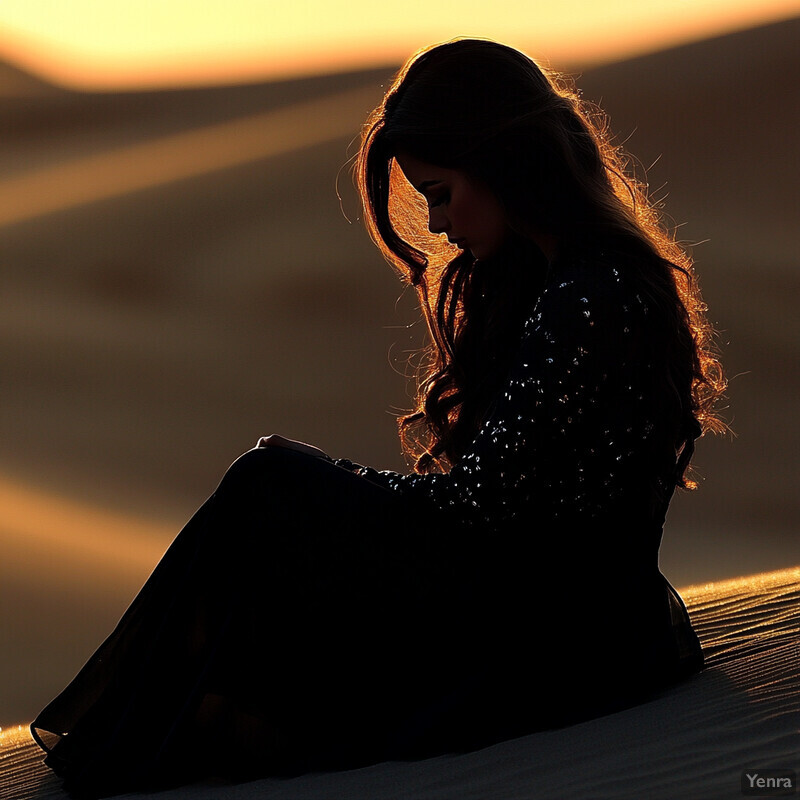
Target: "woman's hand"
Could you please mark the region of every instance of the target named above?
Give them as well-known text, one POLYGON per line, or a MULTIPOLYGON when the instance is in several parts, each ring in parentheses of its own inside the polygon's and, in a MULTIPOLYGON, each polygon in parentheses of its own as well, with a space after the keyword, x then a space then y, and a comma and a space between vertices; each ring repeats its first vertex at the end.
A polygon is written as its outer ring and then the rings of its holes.
POLYGON ((330 461, 330 457, 323 451, 315 446, 287 438, 276 434, 272 434, 259 439, 256 447, 269 447, 276 446, 294 450, 325 459, 330 461))

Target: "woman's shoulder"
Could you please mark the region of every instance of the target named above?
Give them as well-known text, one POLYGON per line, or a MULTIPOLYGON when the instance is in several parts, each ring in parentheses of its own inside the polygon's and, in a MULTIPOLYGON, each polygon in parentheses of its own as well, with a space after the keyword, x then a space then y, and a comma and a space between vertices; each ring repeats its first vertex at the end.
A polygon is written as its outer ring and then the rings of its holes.
POLYGON ((584 321, 587 327, 593 327, 594 320, 623 315, 644 318, 650 311, 644 292, 640 272, 643 265, 638 265, 629 256, 610 250, 600 249, 574 252, 553 261, 549 270, 533 322, 546 313, 573 316, 584 321))
POLYGON ((612 295, 634 290, 638 275, 644 267, 640 260, 633 257, 629 254, 610 248, 568 250, 562 257, 554 259, 548 272, 545 288, 550 291, 564 291, 574 287, 590 290, 602 294, 612 295))

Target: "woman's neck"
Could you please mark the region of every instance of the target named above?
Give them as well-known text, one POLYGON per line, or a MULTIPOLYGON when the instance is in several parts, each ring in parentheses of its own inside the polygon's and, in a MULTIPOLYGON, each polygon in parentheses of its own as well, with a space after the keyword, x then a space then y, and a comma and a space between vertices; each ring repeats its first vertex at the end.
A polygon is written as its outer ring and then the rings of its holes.
POLYGON ((537 266, 542 269, 547 270, 560 253, 559 240, 554 235, 543 234, 521 235, 513 231, 506 239, 500 250, 484 261, 499 263, 528 263, 537 266))
POLYGON ((559 240, 555 235, 544 233, 537 233, 530 236, 531 241, 539 248, 547 260, 548 264, 552 264, 558 254, 559 248, 559 240))

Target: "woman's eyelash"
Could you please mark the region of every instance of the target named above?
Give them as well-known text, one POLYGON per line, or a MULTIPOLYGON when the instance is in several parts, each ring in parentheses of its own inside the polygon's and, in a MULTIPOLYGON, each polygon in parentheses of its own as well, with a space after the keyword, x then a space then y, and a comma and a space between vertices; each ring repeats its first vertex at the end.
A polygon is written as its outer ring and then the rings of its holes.
POLYGON ((436 200, 430 203, 430 207, 433 208, 447 203, 450 199, 450 193, 445 193, 437 198, 436 200))

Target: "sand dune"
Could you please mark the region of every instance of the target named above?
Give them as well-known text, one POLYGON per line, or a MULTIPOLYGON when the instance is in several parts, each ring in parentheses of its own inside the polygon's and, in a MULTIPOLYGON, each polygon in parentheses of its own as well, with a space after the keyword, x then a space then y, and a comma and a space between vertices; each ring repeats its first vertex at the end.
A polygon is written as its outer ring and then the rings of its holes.
MULTIPOLYGON (((31 717, 64 683, 111 628, 173 534, 214 488, 228 464, 263 434, 277 432, 316 443, 333 454, 384 467, 403 468, 391 412, 408 407, 403 363, 420 336, 412 301, 395 302, 401 289, 357 224, 349 224, 340 207, 354 220, 358 210, 347 178, 348 144, 391 73, 388 69, 269 84, 162 92, 81 94, 26 84, 22 73, 0 71, 0 243, 3 255, 3 312, 0 316, 0 471, 16 488, 0 517, 0 629, 6 648, 0 667, 0 724, 31 717), (160 531, 145 545, 118 546, 141 517, 160 531)), ((615 128, 648 166, 653 189, 668 181, 668 209, 688 238, 712 240, 694 249, 713 319, 724 333, 726 363, 732 376, 731 415, 738 439, 701 440, 696 461, 704 479, 699 493, 678 495, 667 520, 661 566, 676 585, 800 564, 800 496, 796 491, 800 430, 796 420, 798 319, 796 131, 800 125, 796 45, 800 22, 795 20, 588 71, 580 80, 587 96, 603 102, 615 128)))
MULTIPOLYGON (((0 325, 3 445, 0 468, 35 485, 134 512, 167 509, 171 519, 186 517, 202 500, 225 465, 263 433, 276 430, 376 466, 403 468, 389 411, 409 406, 403 379, 394 372, 416 340, 411 302, 394 312, 398 286, 357 225, 347 225, 336 194, 337 177, 349 218, 358 216, 346 173, 347 145, 386 80, 388 70, 274 84, 186 91, 88 95, 65 92, 0 100, 0 199, 7 224, 0 227, 6 306, 0 325), (340 116, 319 113, 306 125, 300 111, 333 107, 340 116), (253 134, 250 146, 239 141, 245 128, 253 134), (294 120, 291 130, 269 125, 294 120), (330 103, 345 94, 354 104, 330 103)), ((732 381, 730 414, 738 439, 703 440, 697 449, 702 491, 676 499, 665 541, 664 564, 672 579, 683 583, 796 563, 800 499, 793 487, 798 474, 799 430, 795 418, 797 343, 796 155, 794 141, 798 120, 795 20, 589 71, 580 78, 586 94, 609 109, 614 127, 647 165, 654 190, 667 181, 668 209, 686 238, 712 240, 695 251, 732 381), (747 544, 757 528, 765 544, 747 544)))
POLYGON ((53 96, 62 93, 60 89, 7 62, 0 60, 0 98, 29 98, 41 95, 53 96))
MULTIPOLYGON (((373 800, 408 797, 424 800, 455 800, 493 798, 512 800, 583 797, 595 800, 676 800, 722 800, 741 796, 741 778, 743 770, 794 769, 800 746, 800 674, 797 667, 797 648, 800 631, 800 568, 680 589, 701 638, 707 660, 706 670, 649 702, 624 711, 564 729, 541 732, 466 755, 449 756, 413 763, 389 763, 349 772, 309 776, 288 780, 263 780, 235 786, 201 784, 155 795, 161 798, 293 800, 369 798, 373 800)), ((65 797, 53 776, 40 763, 42 755, 23 726, 0 734, 0 798, 20 800, 65 797)))
POLYGON ((165 551, 178 528, 159 521, 108 511, 57 495, 32 490, 5 477, 0 477, 0 542, 2 546, 0 594, 2 657, 0 661, 0 725, 15 719, 41 703, 66 676, 77 671, 93 648, 106 636, 165 551))
POLYGON ((341 92, 289 107, 162 137, 73 160, 0 181, 0 227, 130 193, 154 188, 267 158, 271 158, 353 134, 353 120, 374 98, 374 90, 367 88, 341 92))
POLYGON ((3 557, 8 573, 25 575, 25 580, 44 585, 71 585, 80 580, 89 580, 102 597, 108 585, 117 586, 121 580, 131 580, 131 572, 137 581, 150 572, 174 536, 174 528, 157 522, 141 520, 77 503, 68 499, 48 496, 0 477, 0 498, 3 557))

